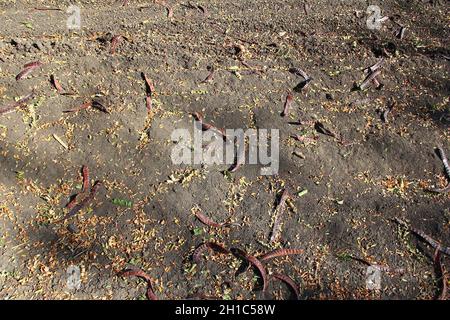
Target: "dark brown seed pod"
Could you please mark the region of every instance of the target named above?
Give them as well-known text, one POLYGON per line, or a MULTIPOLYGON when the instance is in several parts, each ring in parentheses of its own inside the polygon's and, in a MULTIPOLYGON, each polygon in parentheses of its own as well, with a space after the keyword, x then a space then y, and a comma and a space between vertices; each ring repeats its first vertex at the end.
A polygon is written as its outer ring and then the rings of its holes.
POLYGON ((295 295, 295 298, 298 299, 299 295, 299 291, 298 286, 289 276, 277 273, 275 273, 271 275, 274 278, 280 280, 288 285, 291 289, 295 295))
POLYGON ((268 281, 267 273, 262 263, 255 257, 246 253, 246 252, 242 250, 237 248, 234 248, 230 251, 237 256, 246 260, 252 264, 259 272, 262 278, 263 282, 263 289, 264 293, 267 289, 268 281))
POLYGON ((286 98, 284 105, 284 108, 281 114, 282 117, 284 117, 288 115, 289 114, 289 110, 293 100, 293 95, 290 93, 289 93, 286 98))
POLYGON ((302 254, 305 252, 301 249, 279 249, 272 251, 265 254, 257 258, 262 262, 278 257, 290 255, 297 255, 302 254))
POLYGON ((228 254, 231 252, 230 251, 221 245, 213 242, 207 242, 200 245, 194 250, 193 257, 193 261, 198 265, 201 261, 201 256, 204 251, 208 249, 210 249, 219 253, 224 254, 228 254))
POLYGON ((158 300, 158 299, 154 292, 152 287, 152 283, 153 279, 146 273, 142 270, 137 268, 136 269, 132 268, 134 269, 125 269, 118 273, 117 275, 121 277, 137 276, 138 277, 146 281, 147 283, 147 288, 146 295, 149 300, 158 300))
POLYGON ((23 98, 18 101, 13 103, 8 106, 1 108, 0 109, 0 115, 3 114, 7 113, 10 111, 14 110, 14 109, 23 105, 27 102, 35 97, 35 96, 34 92, 31 92, 23 98))

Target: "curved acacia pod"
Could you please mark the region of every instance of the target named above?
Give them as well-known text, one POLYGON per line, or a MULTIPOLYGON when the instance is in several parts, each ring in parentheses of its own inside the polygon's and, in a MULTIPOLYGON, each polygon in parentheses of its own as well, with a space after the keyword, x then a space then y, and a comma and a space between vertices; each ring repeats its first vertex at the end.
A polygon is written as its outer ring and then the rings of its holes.
POLYGON ((81 194, 86 193, 89 187, 89 170, 87 166, 83 166, 82 169, 83 181, 82 192, 73 196, 72 200, 66 205, 66 208, 70 209, 74 208, 81 194))
POLYGON ((404 221, 398 218, 394 218, 394 221, 408 229, 413 233, 420 237, 421 238, 431 246, 434 248, 447 255, 450 255, 450 247, 446 247, 441 245, 438 241, 432 238, 426 234, 422 231, 414 228, 410 226, 404 221))
POLYGON ((114 36, 111 41, 111 48, 110 50, 111 54, 115 54, 118 44, 121 42, 122 38, 122 36, 118 35, 116 36, 114 36))
POLYGON ((197 218, 204 224, 211 227, 219 228, 225 226, 225 224, 223 223, 217 223, 204 214, 199 210, 194 210, 194 213, 197 218))
POLYGON ((196 248, 193 253, 193 260, 196 264, 200 264, 201 260, 201 255, 208 247, 207 243, 203 243, 196 248))
POLYGON ((299 296, 299 294, 298 285, 288 276, 286 275, 275 273, 271 275, 273 276, 272 277, 277 279, 280 280, 288 285, 294 293, 297 300, 299 296))
POLYGON ((61 85, 57 79, 56 79, 54 75, 51 75, 50 78, 52 84, 58 92, 58 93, 62 94, 64 91, 63 87, 61 85))
POLYGON ((93 100, 92 103, 92 107, 93 107, 103 112, 108 114, 110 113, 105 105, 101 102, 97 100, 93 100))
POLYGON ((263 280, 263 291, 265 292, 267 289, 267 285, 268 283, 267 278, 267 274, 265 269, 263 265, 258 259, 253 256, 249 255, 246 255, 246 259, 257 268, 260 273, 263 280))
POLYGON ((279 249, 272 251, 263 255, 259 257, 259 260, 262 262, 278 257, 290 255, 294 255, 303 254, 304 251, 301 249, 279 249))
POLYGON ((293 99, 293 95, 290 93, 289 93, 286 98, 284 105, 284 108, 281 114, 282 117, 284 117, 288 115, 289 113, 290 106, 292 103, 293 99))
POLYGON ((40 61, 33 61, 35 62, 31 62, 24 65, 24 69, 15 77, 16 81, 18 81, 22 79, 32 72, 35 69, 43 65, 42 64, 40 61))
POLYGON ((237 152, 235 161, 233 165, 227 170, 231 173, 233 173, 235 172, 242 167, 245 163, 245 156, 247 148, 244 141, 243 149, 239 145, 238 150, 238 152, 237 152))
POLYGON ((23 66, 23 68, 35 68, 43 65, 42 64, 40 61, 34 61, 29 63, 28 63, 23 66))
POLYGON ((152 278, 146 273, 142 270, 137 268, 135 269, 126 269, 118 273, 118 276, 126 277, 131 276, 136 276, 146 281, 147 283, 147 288, 146 295, 149 300, 158 300, 158 299, 153 290, 152 285, 152 278))
POLYGON ((203 117, 202 113, 198 112, 194 112, 189 114, 192 116, 193 116, 194 120, 200 122, 200 123, 202 127, 202 131, 212 130, 216 133, 220 135, 221 135, 224 140, 227 140, 227 137, 225 133, 225 129, 221 128, 217 128, 217 127, 211 124, 204 122, 203 121, 203 117))
POLYGON ((172 18, 173 16, 173 11, 172 7, 166 6, 167 14, 167 18, 172 18))
POLYGON ((263 291, 265 292, 267 289, 268 282, 267 273, 262 263, 255 257, 246 253, 246 252, 242 250, 237 248, 233 248, 231 252, 232 252, 236 255, 241 257, 245 259, 258 269, 263 281, 263 291))
POLYGON ((142 74, 142 75, 146 84, 147 91, 150 95, 154 94, 155 90, 155 88, 152 82, 146 75, 143 71, 142 74))
POLYGON ((136 276, 146 281, 151 281, 152 279, 149 275, 142 270, 137 268, 136 269, 132 268, 134 269, 125 269, 119 272, 118 275, 119 276, 123 277, 136 276))
POLYGON ((236 163, 232 165, 228 170, 228 172, 233 173, 240 169, 240 167, 243 165, 239 163, 236 163))
POLYGON ((82 168, 83 179, 83 183, 82 192, 86 192, 88 190, 89 186, 89 170, 88 166, 84 165, 82 168))
POLYGON ((300 68, 296 68, 294 67, 289 69, 289 72, 295 74, 304 78, 304 80, 306 80, 310 79, 310 77, 305 71, 300 68))
POLYGON ((434 258, 434 262, 435 268, 439 274, 438 275, 439 278, 441 278, 442 288, 442 290, 440 294, 437 299, 440 300, 447 300, 448 286, 448 280, 445 268, 442 264, 440 252, 437 248, 435 251, 434 258))
POLYGON ((450 179, 450 168, 447 157, 442 147, 443 146, 438 146, 437 148, 441 159, 444 166, 445 170, 446 173, 448 178, 450 179))
POLYGON ((213 242, 207 242, 200 245, 194 250, 193 257, 193 261, 198 265, 201 261, 201 255, 205 250, 210 249, 217 252, 224 254, 227 254, 231 252, 223 246, 213 242))
POLYGON ((92 101, 89 101, 83 104, 79 107, 76 108, 63 111, 64 113, 77 112, 92 107, 93 104, 92 101))
POLYGON ((75 215, 91 201, 94 199, 95 195, 100 187, 103 185, 100 181, 97 181, 91 189, 91 191, 89 195, 83 199, 80 203, 76 205, 70 210, 68 214, 61 219, 55 222, 60 222, 66 220, 71 217, 75 215))
POLYGON ((34 92, 31 92, 23 98, 16 102, 15 102, 8 106, 4 107, 0 109, 0 115, 8 112, 24 104, 35 97, 35 96, 34 92))
POLYGON ((224 254, 229 254, 230 252, 230 251, 221 245, 217 244, 218 243, 209 242, 208 245, 209 248, 217 252, 224 254))
POLYGON ((157 297, 153 290, 151 283, 148 282, 147 291, 146 290, 146 295, 149 300, 152 300, 155 301, 159 299, 157 297))
POLYGON ((75 206, 78 201, 79 195, 81 194, 78 194, 74 195, 70 201, 66 206, 66 208, 71 209, 75 206))
POLYGON ((152 109, 152 99, 151 95, 147 95, 146 98, 146 108, 149 113, 152 109))

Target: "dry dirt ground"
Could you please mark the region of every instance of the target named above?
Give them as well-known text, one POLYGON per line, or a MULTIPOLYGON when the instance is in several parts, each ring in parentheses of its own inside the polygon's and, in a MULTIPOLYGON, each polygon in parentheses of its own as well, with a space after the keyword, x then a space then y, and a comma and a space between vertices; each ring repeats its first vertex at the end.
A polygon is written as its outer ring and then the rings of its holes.
MULTIPOLYGON (((391 220, 397 216, 449 247, 450 243, 449 193, 430 193, 427 188, 446 186, 448 179, 436 148, 439 144, 450 154, 449 131, 449 10, 445 1, 374 1, 289 0, 185 1, 167 0, 166 4, 147 1, 76 1, 81 10, 81 30, 68 30, 66 25, 68 1, 0 1, 0 104, 1 108, 35 90, 36 97, 15 111, 0 115, 0 299, 145 299, 146 285, 141 279, 116 276, 122 268, 139 267, 151 276, 154 291, 160 300, 207 296, 222 299, 283 299, 292 297, 288 286, 272 278, 265 294, 260 289, 259 271, 249 268, 237 273, 242 261, 235 256, 206 251, 198 265, 191 260, 194 249, 206 240, 241 249, 255 256, 279 247, 303 249, 302 255, 277 258, 264 263, 269 275, 277 272, 290 276, 299 286, 299 299, 432 299, 442 293, 442 278, 435 272, 433 248, 391 220), (206 121, 222 128, 271 128, 280 130, 280 174, 261 177, 258 165, 244 165, 234 173, 227 172, 228 166, 173 165, 169 156, 174 145, 169 136, 174 129, 192 127, 191 112, 202 112, 206 121), (100 179, 103 184, 93 200, 67 221, 58 222, 69 210, 64 206, 81 190, 83 165, 90 169, 90 183, 100 179), (381 290, 366 290, 366 263, 405 269, 403 273, 382 272, 381 290), (281 238, 275 243, 269 243, 277 204, 284 188, 291 194, 282 219, 281 238), (383 87, 354 90, 365 78, 363 70, 383 57, 386 61, 378 78, 383 87), (370 5, 379 5, 383 16, 390 16, 379 31, 368 29, 366 9, 370 5), (191 211, 196 205, 215 222, 234 222, 225 228, 211 228, 201 223, 191 211), (78 290, 67 287, 68 267, 72 265, 81 269, 81 286, 78 290), (302 79, 288 70, 293 67, 304 69, 313 79, 307 89, 293 90, 302 79), (140 73, 144 72, 154 83, 153 110, 146 111, 146 86, 140 73), (38 60, 44 64, 20 81, 14 79, 26 63, 38 60), (65 114, 93 98, 99 100, 109 113, 93 108, 65 114), (309 123, 319 122, 349 143, 318 133, 309 123), (288 91, 295 96, 289 117, 280 117, 288 91), (49 80, 53 75, 72 96, 59 94, 49 80), (395 100, 395 106, 384 123, 382 114, 395 100), (111 50, 111 39, 122 35, 114 54, 111 50), (211 67, 215 68, 213 80, 203 83, 211 67), (407 28, 402 39, 395 35, 401 25, 407 28), (310 139, 298 142, 290 136, 298 134, 310 139), (131 206, 121 206, 117 199, 127 200, 131 206)), ((449 269, 448 256, 442 262, 449 269)))

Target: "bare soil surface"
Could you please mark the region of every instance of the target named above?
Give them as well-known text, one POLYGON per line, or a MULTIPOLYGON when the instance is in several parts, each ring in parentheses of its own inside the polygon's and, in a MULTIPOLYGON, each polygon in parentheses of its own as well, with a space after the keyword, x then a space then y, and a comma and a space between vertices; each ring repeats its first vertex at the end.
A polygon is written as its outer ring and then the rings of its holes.
MULTIPOLYGON (((252 267, 237 273, 242 261, 237 257, 206 250, 199 265, 192 260, 193 249, 208 240, 230 248, 239 248, 256 257, 277 248, 303 249, 303 254, 277 258, 263 263, 269 276, 276 272, 290 276, 299 286, 299 299, 434 299, 442 293, 442 278, 435 272, 434 249, 391 219, 398 217, 449 247, 450 223, 449 193, 431 193, 427 189, 445 187, 449 181, 436 148, 439 144, 450 156, 449 129, 449 9, 445 1, 302 1, 298 0, 176 1, 159 2, 143 1, 76 1, 81 10, 81 30, 68 30, 66 25, 68 1, 0 1, 0 109, 34 91, 35 97, 14 111, 0 115, 0 299, 145 299, 146 283, 138 278, 116 276, 122 268, 139 267, 152 278, 152 286, 158 299, 212 298, 223 299, 292 299, 289 287, 272 278, 266 292, 262 292, 260 274, 252 267), (171 159, 173 129, 192 127, 191 112, 202 112, 206 121, 220 128, 280 129, 280 167, 278 175, 262 176, 258 165, 244 165, 233 173, 226 172, 229 166, 173 165, 171 159), (67 203, 82 189, 82 166, 89 167, 91 185, 98 179, 103 185, 90 203, 69 219, 60 221, 68 212, 67 203), (381 290, 366 289, 366 264, 382 265, 405 272, 382 272, 381 290), (282 220, 281 238, 273 244, 269 241, 280 196, 285 188, 290 194, 282 220), (383 57, 385 62, 377 79, 382 86, 355 91, 367 75, 362 71, 383 57), (371 4, 380 6, 383 16, 390 16, 379 31, 368 29, 366 9, 371 4), (214 229, 201 223, 192 212, 197 207, 215 222, 233 222, 229 226, 214 229), (81 269, 81 288, 73 289, 67 286, 67 268, 72 265, 81 269), (150 113, 146 108, 146 85, 140 73, 144 72, 155 86, 150 113), (27 63, 39 60, 44 64, 19 81, 14 79, 27 63), (312 79, 308 87, 298 91, 302 78, 290 71, 291 67, 304 69, 312 79), (105 106, 107 113, 95 108, 66 113, 93 99, 105 106), (288 92, 295 97, 288 117, 280 117, 288 92), (313 125, 319 122, 337 134, 337 138, 318 133, 313 125), (60 94, 49 81, 52 75, 60 82, 67 95, 60 94), (115 36, 121 36, 114 54, 110 44, 115 36), (406 27, 402 40, 396 35, 401 26, 406 27), (394 107, 383 122, 383 113, 394 103, 394 107), (308 138, 302 142, 291 138, 295 134, 308 138), (129 201, 130 206, 120 206, 117 199, 129 201), (214 79, 203 81, 214 68, 214 79)), ((443 256, 443 265, 450 269, 448 257, 443 256)))

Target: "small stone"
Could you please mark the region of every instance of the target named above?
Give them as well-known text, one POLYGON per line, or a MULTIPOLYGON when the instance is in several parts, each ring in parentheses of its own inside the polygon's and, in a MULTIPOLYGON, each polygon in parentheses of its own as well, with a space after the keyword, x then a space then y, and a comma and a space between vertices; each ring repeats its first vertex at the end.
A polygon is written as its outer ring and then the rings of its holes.
POLYGON ((70 223, 67 227, 67 230, 72 233, 79 233, 79 229, 74 223, 70 223))

